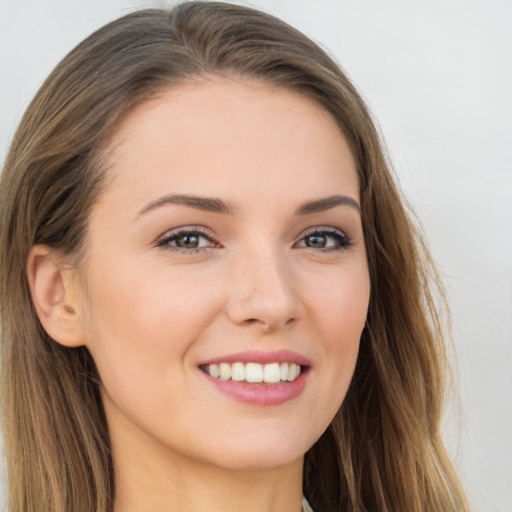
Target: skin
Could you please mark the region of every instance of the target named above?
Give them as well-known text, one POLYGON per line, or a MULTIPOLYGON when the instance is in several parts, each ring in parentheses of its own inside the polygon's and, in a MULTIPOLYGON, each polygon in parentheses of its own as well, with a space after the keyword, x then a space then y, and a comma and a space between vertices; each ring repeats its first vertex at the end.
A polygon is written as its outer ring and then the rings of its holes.
POLYGON ((303 456, 325 430, 343 401, 352 376, 367 312, 370 288, 360 213, 355 205, 341 204, 320 211, 298 215, 297 210, 304 203, 340 194, 359 202, 358 180, 351 152, 332 117, 312 101, 296 93, 255 82, 212 77, 169 90, 137 108, 126 119, 111 143, 110 172, 113 178, 91 213, 86 257, 81 268, 62 278, 72 312, 79 319, 80 335, 72 343, 86 345, 94 357, 102 382, 102 394, 112 441, 116 478, 115 512, 182 510, 195 511, 300 511, 303 456), (298 397, 279 405, 264 406, 239 402, 219 391, 198 367, 203 361, 247 350, 264 352, 291 349, 310 360, 305 389, 298 397), (229 213, 208 212, 182 204, 154 204, 169 193, 218 198, 232 206, 229 213), (198 228, 206 235, 195 250, 172 246, 184 241, 168 238, 178 228, 193 230, 198 228), (350 246, 342 247, 330 233, 334 228, 350 238, 350 246), (311 232, 319 232, 326 247, 312 246, 311 232))

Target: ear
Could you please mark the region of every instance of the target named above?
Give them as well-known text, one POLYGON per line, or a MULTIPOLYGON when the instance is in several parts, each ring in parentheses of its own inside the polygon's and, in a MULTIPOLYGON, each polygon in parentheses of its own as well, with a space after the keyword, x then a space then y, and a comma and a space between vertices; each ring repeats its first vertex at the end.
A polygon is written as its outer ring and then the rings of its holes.
POLYGON ((38 317, 43 327, 50 337, 62 345, 70 347, 77 347, 85 344, 84 327, 80 312, 79 295, 79 284, 75 270, 65 266, 64 262, 58 258, 48 246, 39 245, 32 247, 28 260, 27 271, 32 299, 38 317))

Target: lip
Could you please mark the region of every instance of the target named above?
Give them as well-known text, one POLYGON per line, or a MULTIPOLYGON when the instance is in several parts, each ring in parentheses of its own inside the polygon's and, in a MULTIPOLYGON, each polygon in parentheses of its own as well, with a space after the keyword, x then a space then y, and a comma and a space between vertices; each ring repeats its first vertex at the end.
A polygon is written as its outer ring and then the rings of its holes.
POLYGON ((270 352, 248 351, 226 355, 205 361, 198 365, 198 370, 203 377, 220 392, 237 401, 256 406, 274 406, 288 402, 298 397, 305 389, 311 364, 310 360, 304 356, 295 352, 287 350, 279 350, 270 352), (222 363, 221 362, 231 363, 240 362, 244 363, 253 362, 261 364, 290 362, 301 365, 302 371, 298 378, 290 382, 282 382, 273 384, 261 383, 251 383, 214 378, 199 368, 199 366, 222 363))
POLYGON ((218 357, 201 362, 199 366, 213 364, 218 364, 223 362, 230 363, 240 362, 244 363, 253 362, 261 364, 267 364, 275 362, 280 363, 289 362, 297 364, 301 366, 311 366, 311 361, 306 357, 296 352, 282 349, 284 350, 280 350, 267 352, 255 351, 246 351, 218 357))
POLYGON ((301 373, 297 379, 291 382, 285 382, 273 384, 240 382, 229 380, 223 380, 215 378, 200 370, 199 371, 215 388, 231 398, 244 403, 259 406, 272 406, 282 404, 298 397, 303 391, 306 385, 308 374, 308 368, 301 373))

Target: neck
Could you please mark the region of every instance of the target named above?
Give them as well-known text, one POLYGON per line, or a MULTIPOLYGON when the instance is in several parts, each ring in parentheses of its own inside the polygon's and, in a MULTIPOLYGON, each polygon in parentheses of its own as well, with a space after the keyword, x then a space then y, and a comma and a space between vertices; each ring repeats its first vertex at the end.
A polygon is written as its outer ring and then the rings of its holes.
POLYGON ((301 476, 301 464, 296 468, 248 472, 202 471, 181 467, 179 471, 172 470, 163 474, 158 470, 149 473, 146 467, 142 473, 134 468, 129 472, 116 472, 116 496, 114 512, 134 512, 142 510, 149 512, 163 512, 179 510, 186 510, 192 512, 237 512, 241 510, 245 512, 300 512, 302 500, 300 480, 293 477, 294 473, 301 476))
POLYGON ((116 495, 114 512, 133 512, 143 510, 149 512, 163 512, 179 510, 186 510, 192 512, 233 512, 243 510, 247 512, 297 512, 301 511, 302 495, 302 459, 288 466, 274 469, 237 471, 207 466, 199 462, 187 460, 163 460, 152 457, 142 461, 122 459, 115 462, 116 473, 116 495))
POLYGON ((123 431, 111 432, 112 447, 115 472, 115 495, 114 512, 170 512, 178 510, 187 510, 187 512, 270 512, 300 512, 302 503, 302 477, 303 461, 302 457, 287 465, 275 468, 259 468, 239 470, 223 468, 179 454, 149 437, 140 436, 123 428, 123 431))

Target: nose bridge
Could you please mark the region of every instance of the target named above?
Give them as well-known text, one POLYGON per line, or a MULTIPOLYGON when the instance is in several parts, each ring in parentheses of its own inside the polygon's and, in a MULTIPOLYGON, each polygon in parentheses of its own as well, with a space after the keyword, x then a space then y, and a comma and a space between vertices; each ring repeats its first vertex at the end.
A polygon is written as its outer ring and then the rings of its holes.
POLYGON ((232 321, 238 324, 258 323, 266 330, 274 330, 291 323, 300 316, 300 302, 293 285, 292 270, 284 250, 264 244, 255 249, 240 254, 233 277, 234 281, 228 304, 228 314, 232 321))

